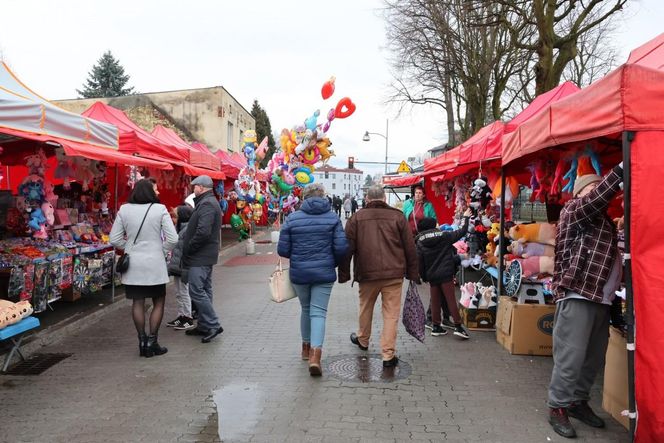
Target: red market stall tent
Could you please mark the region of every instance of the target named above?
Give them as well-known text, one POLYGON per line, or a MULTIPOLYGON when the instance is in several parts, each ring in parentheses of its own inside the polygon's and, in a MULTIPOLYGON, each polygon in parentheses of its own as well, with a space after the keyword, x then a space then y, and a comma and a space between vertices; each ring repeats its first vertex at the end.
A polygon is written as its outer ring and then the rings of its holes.
POLYGON ((625 275, 627 294, 628 352, 630 387, 630 426, 636 442, 664 441, 664 328, 664 277, 660 268, 664 260, 664 225, 661 218, 664 214, 661 179, 664 161, 664 33, 653 40, 631 52, 628 61, 605 77, 580 91, 548 105, 503 140, 503 164, 507 165, 543 149, 569 144, 611 139, 622 140, 624 173, 625 235, 625 275), (633 307, 635 318, 630 318, 633 307))
POLYGON ((157 125, 153 130, 151 134, 160 140, 172 145, 180 147, 187 151, 188 160, 191 165, 220 172, 220 160, 206 148, 200 149, 198 146, 205 146, 198 144, 197 148, 185 141, 174 131, 172 129, 157 125))

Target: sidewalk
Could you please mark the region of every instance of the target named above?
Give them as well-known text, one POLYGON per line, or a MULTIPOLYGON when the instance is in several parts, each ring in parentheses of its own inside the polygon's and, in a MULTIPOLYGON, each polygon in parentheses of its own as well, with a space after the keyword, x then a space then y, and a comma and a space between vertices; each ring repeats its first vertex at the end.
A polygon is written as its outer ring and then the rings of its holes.
MULTIPOLYGON (((74 354, 38 376, 0 376, 1 415, 3 419, 1 442, 219 441, 217 426, 220 420, 224 441, 392 441, 555 442, 566 441, 553 433, 546 421, 546 390, 552 366, 551 358, 508 355, 495 341, 494 334, 474 332, 470 341, 461 341, 451 336, 428 337, 422 345, 399 328, 398 355, 412 367, 412 374, 400 381, 367 383, 340 381, 326 371, 321 379, 309 377, 306 363, 299 360, 299 304, 294 300, 278 305, 268 301, 267 277, 276 264, 273 245, 256 244, 258 255, 245 257, 243 244, 222 257, 214 273, 215 301, 225 332, 209 345, 163 326, 159 341, 170 349, 167 355, 148 359, 138 357, 128 301, 89 327, 39 351, 74 354), (218 419, 215 399, 220 402, 218 419)), ((362 355, 347 339, 356 326, 357 287, 335 285, 329 309, 323 360, 324 366, 343 354, 362 355)), ((595 430, 576 422, 579 441, 628 442, 628 433, 601 409, 601 393, 596 389, 592 405, 607 422, 607 429, 595 430)), ((370 354, 379 354, 380 310, 377 306, 370 354)), ((170 287, 165 321, 173 318, 175 305, 170 287)))

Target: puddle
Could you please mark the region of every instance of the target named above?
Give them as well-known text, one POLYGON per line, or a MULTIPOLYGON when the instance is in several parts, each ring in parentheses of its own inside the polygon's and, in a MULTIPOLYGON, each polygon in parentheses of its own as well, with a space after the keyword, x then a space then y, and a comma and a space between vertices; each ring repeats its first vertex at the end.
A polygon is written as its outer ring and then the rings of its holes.
POLYGON ((229 441, 246 438, 253 434, 252 430, 257 423, 257 419, 259 411, 258 406, 259 400, 261 395, 258 389, 258 384, 254 383, 248 383, 246 384, 234 384, 226 386, 221 389, 213 391, 213 400, 217 408, 218 420, 218 435, 222 441, 229 441))

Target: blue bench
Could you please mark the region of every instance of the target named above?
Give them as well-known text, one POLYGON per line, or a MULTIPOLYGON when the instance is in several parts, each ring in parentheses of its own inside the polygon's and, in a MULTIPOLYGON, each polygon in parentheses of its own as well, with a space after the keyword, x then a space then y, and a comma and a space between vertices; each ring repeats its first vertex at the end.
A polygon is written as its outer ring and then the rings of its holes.
POLYGON ((12 348, 6 357, 1 371, 5 373, 9 365, 15 354, 18 354, 23 361, 25 359, 20 350, 20 346, 23 338, 23 334, 28 331, 36 328, 40 326, 40 321, 35 317, 29 316, 14 324, 0 330, 0 341, 10 339, 13 344, 12 348))

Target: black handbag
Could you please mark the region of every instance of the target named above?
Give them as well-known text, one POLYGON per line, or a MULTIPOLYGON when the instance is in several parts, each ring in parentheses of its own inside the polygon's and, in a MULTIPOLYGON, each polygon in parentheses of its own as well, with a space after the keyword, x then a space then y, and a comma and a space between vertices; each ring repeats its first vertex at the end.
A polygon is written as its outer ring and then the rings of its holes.
MULTIPOLYGON (((130 263, 130 258, 129 254, 125 252, 118 260, 116 266, 116 272, 124 273, 128 270, 130 263)), ((139 235, 148 213, 153 203, 151 203, 146 212, 136 235, 133 243, 136 244, 137 239, 139 235)))

